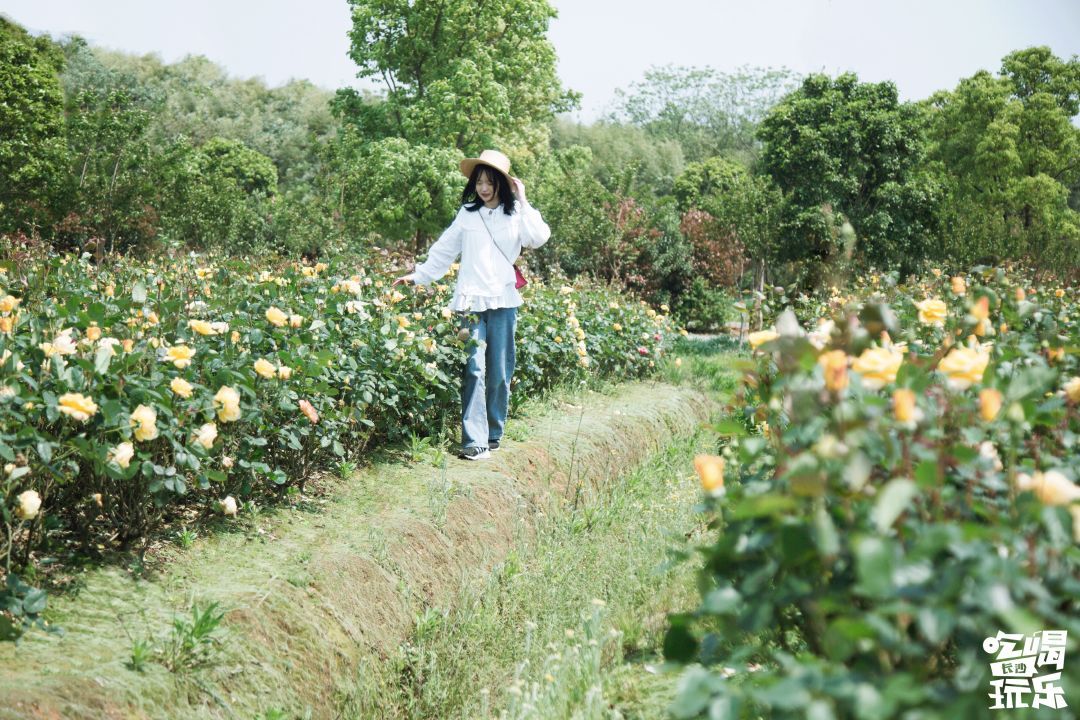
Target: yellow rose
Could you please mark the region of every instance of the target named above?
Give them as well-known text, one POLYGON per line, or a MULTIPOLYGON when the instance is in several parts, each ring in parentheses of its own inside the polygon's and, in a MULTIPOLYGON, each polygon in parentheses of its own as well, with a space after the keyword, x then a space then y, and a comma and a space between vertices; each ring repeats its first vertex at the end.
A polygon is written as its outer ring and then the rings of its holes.
POLYGON ((1065 347, 1058 347, 1056 348, 1047 348, 1046 352, 1048 361, 1053 364, 1062 360, 1065 354, 1065 347))
POLYGON ((833 350, 822 354, 818 359, 818 363, 823 367, 826 388, 832 392, 842 392, 848 385, 848 356, 844 350, 833 350))
POLYGON ((61 413, 68 415, 74 419, 79 421, 84 422, 97 412, 98 408, 97 404, 89 397, 78 393, 66 393, 58 398, 58 408, 61 413))
POLYGON ((86 331, 86 337, 91 341, 95 341, 99 340, 102 334, 101 328, 95 325, 89 326, 86 331))
POLYGON ((276 370, 274 365, 265 359, 260 358, 254 362, 254 368, 258 375, 264 378, 269 379, 275 378, 276 370))
POLYGON ((947 316, 947 306, 944 301, 937 299, 928 299, 915 303, 919 311, 918 316, 920 322, 927 325, 943 326, 947 316))
POLYGON ((167 348, 165 355, 165 359, 172 362, 176 368, 182 369, 189 366, 192 358, 196 352, 195 349, 185 345, 177 345, 167 348))
POLYGON ((239 342, 240 338, 240 334, 237 330, 233 330, 230 335, 230 341, 235 344, 235 343, 239 342))
POLYGON ((1015 298, 1018 303, 1026 300, 1026 294, 1023 288, 1018 287, 1015 291, 1015 298))
POLYGON ((219 502, 219 505, 224 515, 235 517, 238 511, 237 501, 232 496, 228 496, 219 502))
POLYGON ((962 296, 966 294, 966 284, 965 279, 961 276, 954 276, 951 280, 951 288, 953 293, 959 296, 962 296))
POLYGON ((291 328, 298 328, 302 326, 303 322, 303 316, 296 314, 292 314, 289 318, 289 324, 291 328))
POLYGON ((286 380, 290 379, 292 374, 292 368, 285 366, 281 366, 277 368, 277 374, 279 379, 286 380))
POLYGON ((128 468, 135 452, 134 445, 130 442, 123 442, 110 450, 108 456, 108 460, 115 463, 122 468, 128 468))
POLYGON ((621 332, 623 328, 622 327, 620 323, 614 323, 612 327, 614 331, 619 332, 621 332))
POLYGON ((0 317, 0 332, 7 334, 11 334, 13 330, 15 322, 17 318, 16 316, 9 316, 7 317, 0 317))
POLYGON ((986 422, 992 422, 999 412, 1003 401, 1001 392, 994 388, 983 388, 979 394, 979 408, 981 418, 986 422))
POLYGON ((877 390, 895 381, 899 369, 903 361, 903 353, 895 348, 887 348, 877 347, 866 349, 852 364, 851 369, 860 374, 863 386, 869 389, 877 390))
POLYGON ((981 322, 986 321, 989 317, 990 304, 988 296, 982 296, 972 305, 969 312, 974 317, 981 322))
POLYGON ((910 424, 917 420, 916 411, 916 395, 911 389, 905 388, 901 388, 894 391, 893 395, 894 417, 899 423, 910 424))
POLYGON ((21 303, 20 299, 8 294, 1 298, 0 299, 0 312, 5 313, 10 313, 21 303))
POLYGON ((1080 502, 1080 487, 1070 481, 1067 477, 1057 470, 1051 470, 1044 472, 1035 472, 1033 476, 1023 474, 1017 475, 1017 486, 1022 491, 1032 490, 1038 499, 1046 505, 1062 506, 1080 502))
POLYGON ((710 493, 718 491, 724 487, 724 468, 725 462, 723 458, 715 455, 699 454, 694 457, 694 465, 704 491, 710 493))
POLYGON ((757 332, 749 333, 748 337, 748 341, 752 349, 756 349, 761 345, 776 339, 780 336, 775 330, 763 330, 757 332))
POLYGON ((218 434, 217 427, 213 422, 203 424, 196 433, 194 438, 196 443, 208 450, 212 448, 215 440, 218 434))
POLYGON ((1054 293, 1055 297, 1060 298, 1064 296, 1065 292, 1062 288, 1057 288, 1054 293))
POLYGON ((400 329, 408 328, 410 325, 409 319, 404 316, 397 316, 396 321, 400 329))
POLYGON ((210 322, 203 320, 195 319, 191 319, 188 324, 190 328, 200 335, 208 336, 212 336, 217 334, 210 322))
POLYGON ((1075 404, 1080 404, 1080 376, 1077 376, 1070 379, 1064 386, 1064 391, 1068 400, 1075 404))
MULTIPOLYGON (((130 338, 125 338, 121 344, 124 351, 128 353, 132 352, 134 345, 134 340, 130 338)), ((182 367, 184 366, 177 365, 177 367, 182 367)))
POLYGON ((963 390, 975 383, 981 382, 985 370, 991 357, 988 352, 960 346, 954 348, 940 362, 937 369, 946 375, 949 387, 955 390, 963 390))
POLYGON ((42 503, 40 496, 35 490, 27 490, 17 496, 18 507, 14 510, 17 517, 24 520, 33 520, 37 515, 42 503))
POLYGON ((240 397, 237 391, 229 386, 222 386, 213 398, 218 409, 217 412, 218 418, 223 422, 229 422, 239 420, 241 416, 240 406, 239 408, 240 397))
POLYGON ((153 440, 159 435, 156 426, 156 412, 153 408, 141 404, 131 413, 129 423, 134 428, 134 435, 137 441, 142 441, 153 440))
POLYGON ((170 382, 170 389, 177 395, 183 398, 190 398, 193 391, 193 386, 183 378, 177 377, 170 382))
POLYGON ((275 307, 270 307, 265 314, 266 319, 273 325, 277 327, 284 327, 288 322, 288 316, 281 310, 275 307))

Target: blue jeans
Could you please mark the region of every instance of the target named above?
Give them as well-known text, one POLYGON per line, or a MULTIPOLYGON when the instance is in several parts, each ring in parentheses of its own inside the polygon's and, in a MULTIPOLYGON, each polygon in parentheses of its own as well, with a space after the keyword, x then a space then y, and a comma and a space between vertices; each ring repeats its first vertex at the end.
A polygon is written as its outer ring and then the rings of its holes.
POLYGON ((461 393, 462 401, 462 448, 487 447, 489 441, 501 440, 508 411, 511 380, 516 361, 514 341, 518 308, 499 308, 476 313, 469 313, 463 326, 469 329, 473 343, 463 373, 461 393))

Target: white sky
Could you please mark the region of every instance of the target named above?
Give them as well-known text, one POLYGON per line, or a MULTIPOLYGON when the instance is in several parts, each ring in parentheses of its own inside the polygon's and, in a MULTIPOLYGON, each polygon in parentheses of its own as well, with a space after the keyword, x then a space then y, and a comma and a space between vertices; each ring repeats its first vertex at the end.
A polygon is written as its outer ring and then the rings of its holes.
MULTIPOLYGON (((579 120, 592 121, 609 105, 615 89, 639 81, 648 67, 670 63, 733 70, 741 65, 786 66, 800 73, 854 71, 865 81, 894 80, 903 99, 917 99, 950 87, 979 69, 997 70, 1005 53, 1032 45, 1048 45, 1060 58, 1080 54, 1080 0, 646 0, 552 0, 560 15, 548 32, 559 56, 559 73, 565 85, 584 94, 579 120)), ((155 52, 170 63, 188 54, 203 54, 239 77, 262 76, 271 86, 304 77, 329 90, 355 83, 355 68, 348 56, 349 7, 344 0, 0 0, 0 12, 35 32, 76 33, 101 46, 137 53, 155 52)))

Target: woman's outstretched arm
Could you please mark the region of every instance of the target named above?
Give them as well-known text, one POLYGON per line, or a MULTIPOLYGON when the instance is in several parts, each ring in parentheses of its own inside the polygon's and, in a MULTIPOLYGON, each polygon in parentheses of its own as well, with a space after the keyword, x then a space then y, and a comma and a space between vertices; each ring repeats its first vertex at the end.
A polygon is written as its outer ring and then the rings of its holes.
POLYGON ((461 253, 462 215, 464 210, 460 209, 453 222, 440 236, 428 251, 428 258, 424 263, 417 265, 413 273, 398 279, 402 281, 410 281, 420 285, 427 285, 443 277, 448 271, 453 262, 457 260, 461 253))

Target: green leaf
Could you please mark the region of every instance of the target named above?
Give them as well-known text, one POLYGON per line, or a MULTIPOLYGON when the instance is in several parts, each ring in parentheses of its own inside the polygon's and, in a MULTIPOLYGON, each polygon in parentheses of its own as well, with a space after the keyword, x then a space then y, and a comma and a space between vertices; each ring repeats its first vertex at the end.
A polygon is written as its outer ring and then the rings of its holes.
POLYGON ((871 514, 871 518, 874 522, 878 531, 882 533, 886 532, 918 493, 918 489, 914 482, 905 478, 896 478, 888 483, 880 493, 871 514))
POLYGON ((100 375, 106 375, 112 358, 114 354, 113 348, 108 345, 100 345, 95 354, 94 364, 95 372, 100 375))

